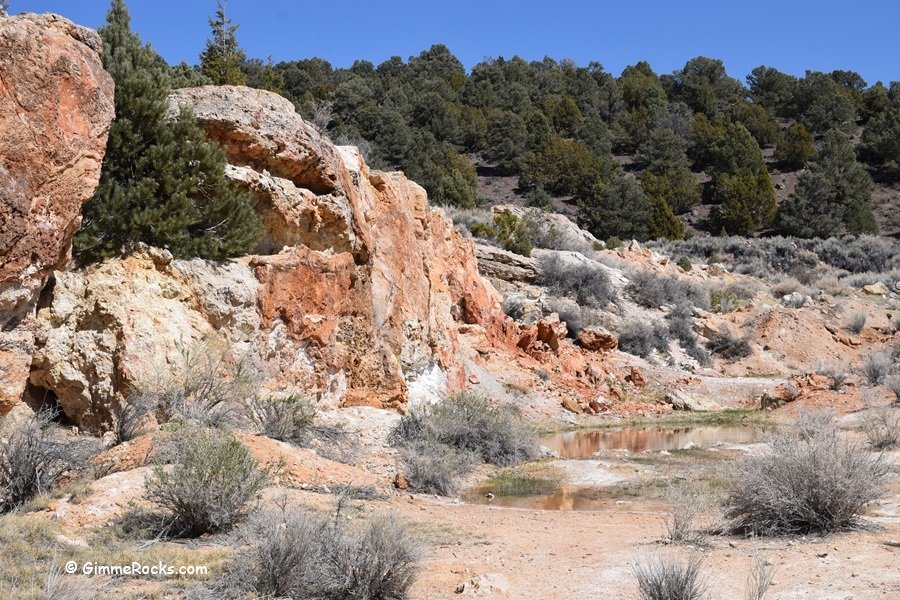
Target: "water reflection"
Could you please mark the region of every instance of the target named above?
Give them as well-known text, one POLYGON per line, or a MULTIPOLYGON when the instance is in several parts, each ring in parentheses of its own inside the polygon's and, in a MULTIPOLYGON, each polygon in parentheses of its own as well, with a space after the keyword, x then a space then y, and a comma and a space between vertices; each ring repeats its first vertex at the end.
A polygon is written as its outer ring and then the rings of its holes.
POLYGON ((690 445, 705 448, 720 444, 745 444, 760 441, 764 431, 755 427, 723 427, 685 427, 681 428, 663 427, 632 428, 595 430, 580 430, 557 433, 543 437, 541 443, 555 452, 562 458, 588 458, 600 451, 619 450, 627 450, 633 452, 672 450, 682 449, 690 445))

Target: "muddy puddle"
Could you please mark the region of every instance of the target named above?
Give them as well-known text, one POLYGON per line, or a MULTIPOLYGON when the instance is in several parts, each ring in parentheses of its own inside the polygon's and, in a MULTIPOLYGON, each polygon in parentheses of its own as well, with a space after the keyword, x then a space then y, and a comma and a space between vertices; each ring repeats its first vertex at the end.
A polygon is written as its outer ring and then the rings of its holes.
POLYGON ((717 426, 713 427, 657 427, 570 431, 552 434, 541 438, 541 444, 550 449, 560 457, 569 459, 590 458, 598 452, 624 450, 635 453, 679 450, 693 447, 706 448, 722 445, 747 444, 760 441, 764 435, 764 430, 756 427, 717 426))
POLYGON ((464 500, 471 503, 518 509, 575 511, 620 509, 625 510, 647 510, 647 502, 640 498, 624 498, 617 487, 631 478, 622 474, 620 458, 623 450, 629 453, 662 453, 694 448, 708 448, 756 443, 763 440, 767 431, 758 427, 723 426, 681 427, 650 427, 592 430, 580 430, 550 434, 541 438, 541 444, 552 451, 558 457, 549 463, 567 473, 567 483, 548 493, 502 495, 494 494, 490 484, 468 489, 463 495, 464 500))

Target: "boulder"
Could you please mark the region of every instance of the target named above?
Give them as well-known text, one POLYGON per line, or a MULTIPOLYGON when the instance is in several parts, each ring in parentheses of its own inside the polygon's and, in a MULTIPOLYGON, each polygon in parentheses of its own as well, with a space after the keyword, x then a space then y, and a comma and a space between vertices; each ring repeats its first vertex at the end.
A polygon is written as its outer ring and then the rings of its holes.
POLYGON ((80 206, 91 197, 98 183, 109 127, 114 115, 112 78, 103 70, 100 55, 102 45, 98 34, 56 15, 27 14, 0 19, 0 232, 0 413, 8 412, 24 395, 33 346, 34 307, 52 271, 66 265, 70 258, 72 237, 80 226, 80 206))
POLYGON ((587 326, 579 331, 577 337, 577 341, 580 346, 590 351, 608 351, 618 349, 618 339, 616 335, 602 327, 598 326, 587 326))
POLYGON ((874 295, 886 295, 889 291, 888 287, 882 282, 876 282, 876 283, 863 286, 862 290, 867 294, 874 295))
POLYGON ((677 411, 708 412, 721 410, 721 406, 713 400, 691 396, 685 392, 678 390, 673 390, 664 395, 664 402, 677 411))

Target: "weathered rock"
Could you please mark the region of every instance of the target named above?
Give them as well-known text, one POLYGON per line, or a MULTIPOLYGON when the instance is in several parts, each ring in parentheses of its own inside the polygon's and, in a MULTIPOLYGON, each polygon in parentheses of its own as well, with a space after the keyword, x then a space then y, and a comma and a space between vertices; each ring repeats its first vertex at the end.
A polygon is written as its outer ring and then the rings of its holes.
POLYGON ((537 341, 547 344, 554 352, 559 350, 560 343, 567 336, 567 327, 565 322, 561 322, 558 315, 555 313, 547 317, 538 321, 535 325, 536 329, 536 337, 537 341))
POLYGON ((479 275, 472 242, 457 233, 441 211, 430 209, 424 189, 397 173, 371 172, 354 148, 336 147, 300 119, 289 102, 276 94, 242 87, 205 87, 174 92, 172 105, 189 104, 210 137, 224 144, 230 163, 226 174, 252 192, 267 232, 256 256, 222 265, 201 261, 167 261, 153 250, 81 272, 63 274, 49 307, 41 311, 42 335, 31 383, 54 391, 67 414, 85 427, 104 428, 110 424, 110 410, 128 389, 145 376, 145 364, 173 365, 180 344, 213 336, 252 356, 266 387, 306 394, 327 406, 367 405, 405 410, 409 381, 438 367, 448 388, 461 389, 468 378, 458 336, 458 324, 478 325, 491 345, 514 347, 519 335, 515 323, 503 314, 500 294, 479 275))
POLYGON ((72 237, 80 225, 80 206, 92 195, 98 182, 109 127, 114 115, 112 78, 102 69, 99 53, 102 46, 98 34, 56 15, 24 15, 0 19, 0 231, 0 408, 0 413, 6 413, 23 396, 33 344, 33 312, 37 299, 51 272, 69 262, 72 237))
POLYGON ((519 282, 534 283, 538 278, 538 270, 535 260, 497 247, 475 242, 475 250, 479 271, 485 276, 507 282, 519 282))
POLYGON ((618 339, 616 335, 599 326, 586 326, 578 332, 577 339, 578 344, 587 350, 594 351, 608 351, 618 349, 618 339))
POLYGON ((672 390, 664 396, 665 403, 670 405, 675 410, 681 411, 706 412, 721 410, 721 406, 713 400, 691 396, 684 392, 679 390, 672 390))
POLYGON ((170 266, 159 267, 148 252, 143 252, 122 260, 111 260, 83 271, 57 272, 52 304, 38 312, 37 349, 30 378, 32 385, 54 391, 67 416, 82 428, 94 430, 109 428, 117 404, 128 391, 157 381, 168 372, 183 367, 183 351, 204 339, 211 344, 216 340, 233 345, 255 340, 261 325, 256 305, 258 283, 247 265, 238 263, 219 265, 202 261, 177 261, 170 266))
POLYGON ((874 295, 883 295, 888 294, 889 290, 885 284, 881 282, 876 282, 876 283, 863 286, 862 290, 867 294, 874 295))

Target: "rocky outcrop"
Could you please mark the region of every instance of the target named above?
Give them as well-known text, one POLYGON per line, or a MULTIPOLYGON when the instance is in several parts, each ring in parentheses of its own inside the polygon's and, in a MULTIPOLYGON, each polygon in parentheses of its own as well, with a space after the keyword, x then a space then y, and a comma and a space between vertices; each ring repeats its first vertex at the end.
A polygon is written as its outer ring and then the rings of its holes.
POLYGON ((172 261, 162 252, 149 250, 82 271, 60 274, 49 306, 40 311, 41 335, 31 383, 54 392, 68 415, 83 426, 100 430, 111 423, 112 410, 123 394, 160 369, 172 368, 183 345, 212 338, 224 341, 251 357, 266 387, 310 395, 326 406, 367 405, 405 410, 410 380, 438 368, 450 389, 463 387, 468 375, 457 332, 460 325, 480 326, 492 345, 515 348, 519 328, 503 314, 500 294, 478 274, 473 243, 457 233, 441 211, 430 209, 424 189, 398 173, 371 171, 354 148, 335 147, 298 116, 290 102, 273 93, 241 87, 203 87, 174 92, 171 106, 189 105, 209 137, 223 144, 230 164, 226 174, 250 192, 267 231, 257 255, 221 265, 199 261, 172 261))
POLYGON ((496 205, 491 208, 493 214, 504 212, 509 212, 520 218, 525 218, 531 221, 531 227, 540 237, 545 248, 575 251, 587 253, 593 250, 600 250, 606 247, 605 243, 580 227, 566 216, 555 212, 529 209, 514 205, 496 205))
POLYGON ((497 247, 481 243, 475 243, 475 250, 479 271, 487 277, 508 283, 535 283, 538 279, 539 273, 536 261, 532 258, 520 255, 497 247))
POLYGON ((23 397, 33 346, 33 310, 52 270, 60 268, 69 261, 72 237, 80 224, 80 206, 92 195, 98 182, 109 126, 114 116, 113 82, 102 66, 99 54, 102 46, 98 34, 57 16, 31 14, 0 19, 0 197, 0 413, 6 412, 23 397))
POLYGON ((598 326, 588 326, 581 329, 577 335, 577 341, 580 346, 590 351, 610 351, 618 348, 618 339, 616 335, 602 327, 598 326))

